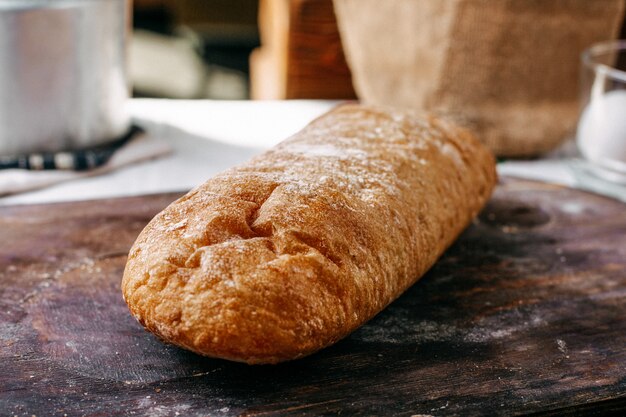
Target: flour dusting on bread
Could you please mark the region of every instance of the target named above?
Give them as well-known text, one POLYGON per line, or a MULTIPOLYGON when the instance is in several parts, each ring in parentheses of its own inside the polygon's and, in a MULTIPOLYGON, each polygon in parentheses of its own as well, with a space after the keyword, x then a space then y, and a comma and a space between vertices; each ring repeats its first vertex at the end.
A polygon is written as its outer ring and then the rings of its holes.
POLYGON ((486 203, 496 180, 494 159, 471 134, 433 117, 356 104, 337 107, 274 148, 244 164, 221 173, 173 203, 151 221, 138 238, 129 255, 122 286, 124 297, 132 313, 146 328, 164 340, 204 355, 251 363, 274 363, 307 355, 341 339, 374 316, 423 275, 486 203))

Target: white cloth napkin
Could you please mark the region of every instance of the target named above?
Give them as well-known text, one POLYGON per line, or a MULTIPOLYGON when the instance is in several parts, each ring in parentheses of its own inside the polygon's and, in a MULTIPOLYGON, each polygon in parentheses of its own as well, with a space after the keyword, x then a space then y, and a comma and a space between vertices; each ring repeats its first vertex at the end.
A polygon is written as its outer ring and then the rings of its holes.
POLYGON ((12 169, 0 170, 0 196, 15 194, 51 186, 59 183, 82 178, 104 174, 129 165, 163 156, 171 152, 170 144, 144 133, 138 135, 116 151, 106 163, 97 168, 86 171, 74 171, 52 170, 35 171, 20 169, 12 169))

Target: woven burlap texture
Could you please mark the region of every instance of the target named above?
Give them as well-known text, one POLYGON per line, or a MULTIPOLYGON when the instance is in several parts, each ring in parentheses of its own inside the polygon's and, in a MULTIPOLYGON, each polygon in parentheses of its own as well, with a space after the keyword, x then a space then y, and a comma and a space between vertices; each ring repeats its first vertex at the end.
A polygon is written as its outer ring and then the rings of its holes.
POLYGON ((334 0, 342 40, 358 96, 364 102, 399 107, 405 107, 445 114, 469 128, 498 155, 514 157, 539 155, 556 147, 574 131, 579 111, 579 91, 580 53, 593 43, 615 38, 623 20, 625 0, 334 0))

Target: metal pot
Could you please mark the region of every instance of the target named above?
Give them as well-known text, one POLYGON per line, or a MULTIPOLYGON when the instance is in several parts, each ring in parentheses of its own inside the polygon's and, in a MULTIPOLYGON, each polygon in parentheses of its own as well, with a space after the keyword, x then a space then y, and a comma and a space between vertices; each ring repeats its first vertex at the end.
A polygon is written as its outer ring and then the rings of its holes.
POLYGON ((125 108, 128 92, 126 65, 126 46, 128 12, 127 0, 3 0, 0 4, 0 155, 13 155, 35 152, 49 152, 87 147, 104 143, 124 134, 129 127, 130 120, 125 108))

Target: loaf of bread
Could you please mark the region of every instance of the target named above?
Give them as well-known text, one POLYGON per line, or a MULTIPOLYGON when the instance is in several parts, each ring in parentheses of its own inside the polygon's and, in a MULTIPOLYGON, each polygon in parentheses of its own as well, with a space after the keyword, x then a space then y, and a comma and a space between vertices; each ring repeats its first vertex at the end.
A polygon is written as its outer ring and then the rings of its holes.
POLYGON ((133 315, 149 330, 165 341, 207 356, 251 363, 273 363, 302 357, 334 343, 365 323, 417 281, 464 229, 487 201, 496 181, 494 159, 488 151, 468 133, 436 118, 353 104, 343 105, 318 118, 297 134, 249 162, 219 174, 170 205, 147 225, 130 251, 122 283, 123 295, 133 315))

